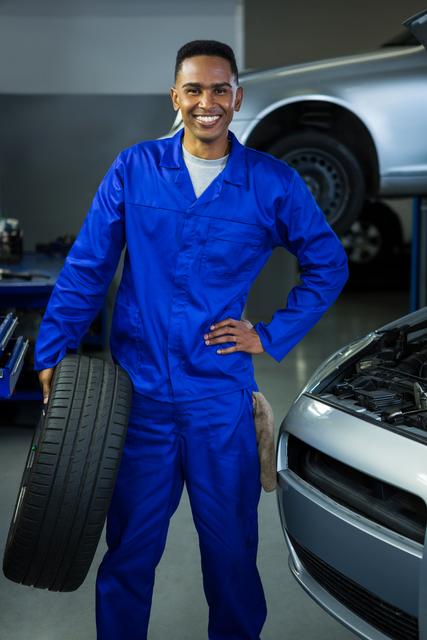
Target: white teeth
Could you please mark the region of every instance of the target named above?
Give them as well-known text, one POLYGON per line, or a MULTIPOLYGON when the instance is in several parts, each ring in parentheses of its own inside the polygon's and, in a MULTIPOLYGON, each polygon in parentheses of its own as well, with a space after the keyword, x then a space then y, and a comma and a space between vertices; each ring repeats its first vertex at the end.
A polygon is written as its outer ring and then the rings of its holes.
POLYGON ((212 123, 219 119, 220 116, 205 116, 197 115, 199 116, 195 116, 198 121, 206 123, 212 123))

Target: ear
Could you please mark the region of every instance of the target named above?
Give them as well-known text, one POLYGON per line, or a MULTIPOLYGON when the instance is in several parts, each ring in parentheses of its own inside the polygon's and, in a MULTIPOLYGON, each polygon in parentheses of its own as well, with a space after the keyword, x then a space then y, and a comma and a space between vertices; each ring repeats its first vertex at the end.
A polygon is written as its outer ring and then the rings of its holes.
POLYGON ((171 99, 173 107, 176 112, 180 108, 178 94, 175 87, 171 87, 170 92, 171 99))
POLYGON ((235 103, 234 107, 234 111, 239 111, 240 109, 243 98, 243 87, 239 86, 236 91, 235 103))

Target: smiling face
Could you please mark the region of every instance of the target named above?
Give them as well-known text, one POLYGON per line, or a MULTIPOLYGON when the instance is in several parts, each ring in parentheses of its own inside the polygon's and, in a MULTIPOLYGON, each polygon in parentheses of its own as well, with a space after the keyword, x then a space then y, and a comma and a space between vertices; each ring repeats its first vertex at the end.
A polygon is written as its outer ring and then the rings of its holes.
POLYGON ((184 145, 187 150, 194 155, 209 159, 222 157, 227 153, 228 145, 227 134, 229 125, 233 117, 234 112, 239 110, 244 92, 237 84, 228 61, 222 57, 201 55, 184 59, 177 75, 175 85, 171 90, 171 96, 173 104, 175 110, 181 109, 184 126, 184 145))

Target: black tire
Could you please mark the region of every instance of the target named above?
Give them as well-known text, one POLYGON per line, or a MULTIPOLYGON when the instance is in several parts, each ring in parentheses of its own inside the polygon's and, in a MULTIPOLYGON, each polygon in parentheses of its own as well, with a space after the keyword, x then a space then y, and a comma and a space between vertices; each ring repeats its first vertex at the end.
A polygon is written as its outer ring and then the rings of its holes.
POLYGON ((394 211, 384 203, 378 202, 366 202, 358 219, 342 237, 342 242, 347 252, 350 266, 363 271, 387 267, 396 257, 402 249, 403 241, 403 234, 399 219, 394 211))
POLYGON ((306 183, 326 217, 329 223, 338 234, 346 231, 359 214, 365 201, 366 189, 364 175, 359 162, 349 148, 331 136, 314 131, 301 131, 288 136, 281 139, 269 149, 269 153, 286 162, 297 170, 306 183))
POLYGON ((81 585, 88 572, 102 532, 117 475, 126 434, 132 392, 131 383, 126 373, 117 366, 90 356, 67 355, 55 368, 46 414, 41 417, 31 445, 6 544, 3 563, 3 571, 6 577, 16 582, 53 591, 73 591, 81 585))
POLYGON ((399 274, 395 274, 396 266, 401 275, 404 266, 401 259, 403 252, 403 234, 400 221, 393 209, 381 202, 374 201, 367 201, 364 206, 358 220, 353 223, 350 228, 341 238, 342 243, 346 251, 349 260, 350 282, 354 285, 361 284, 378 286, 382 281, 399 280, 399 274))

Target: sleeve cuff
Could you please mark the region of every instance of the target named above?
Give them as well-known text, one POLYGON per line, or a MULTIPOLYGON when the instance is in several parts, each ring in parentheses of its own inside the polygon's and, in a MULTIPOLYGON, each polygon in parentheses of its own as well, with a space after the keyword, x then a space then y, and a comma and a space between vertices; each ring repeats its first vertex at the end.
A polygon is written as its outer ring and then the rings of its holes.
POLYGON ((275 360, 276 360, 279 364, 286 354, 282 354, 281 350, 275 348, 271 343, 271 339, 266 328, 266 324, 263 322, 257 322, 253 327, 258 334, 262 345, 266 353, 267 353, 275 360))
POLYGON ((67 354, 68 349, 62 349, 54 355, 50 357, 43 358, 39 358, 35 355, 34 362, 34 370, 38 372, 45 369, 50 368, 54 368, 67 354))

